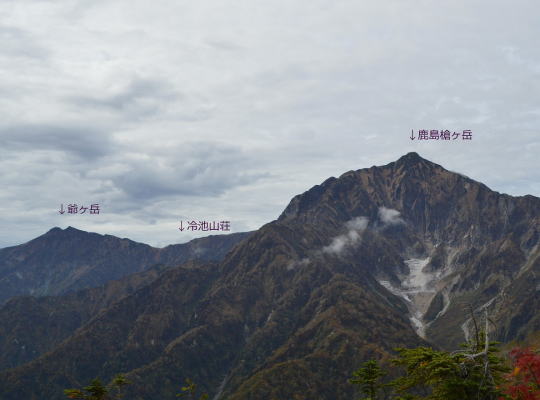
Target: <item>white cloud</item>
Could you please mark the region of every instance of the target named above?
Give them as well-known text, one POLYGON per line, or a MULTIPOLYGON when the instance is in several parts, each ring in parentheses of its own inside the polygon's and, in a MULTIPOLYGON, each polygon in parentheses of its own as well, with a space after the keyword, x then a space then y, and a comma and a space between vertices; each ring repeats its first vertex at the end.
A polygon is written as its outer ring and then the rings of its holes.
POLYGON ((400 212, 396 210, 387 208, 383 206, 379 208, 378 213, 379 218, 381 222, 385 225, 390 225, 405 224, 404 220, 400 217, 400 212))
POLYGON ((345 225, 349 231, 347 233, 334 237, 329 245, 322 248, 322 252, 328 254, 341 255, 347 248, 351 247, 360 242, 361 238, 361 234, 367 227, 369 222, 367 218, 363 217, 357 217, 352 220, 347 222, 345 225))
POLYGON ((312 260, 308 257, 305 257, 298 261, 291 260, 287 265, 286 269, 289 271, 294 269, 299 266, 301 266, 308 265, 311 261, 312 260))
POLYGON ((368 226, 369 220, 365 217, 360 216, 346 222, 344 225, 347 230, 347 232, 332 238, 330 244, 319 249, 310 252, 310 257, 305 257, 299 260, 291 260, 287 265, 286 269, 291 270, 297 267, 307 265, 315 259, 320 258, 324 255, 335 255, 339 256, 352 247, 361 242, 362 234, 368 226))

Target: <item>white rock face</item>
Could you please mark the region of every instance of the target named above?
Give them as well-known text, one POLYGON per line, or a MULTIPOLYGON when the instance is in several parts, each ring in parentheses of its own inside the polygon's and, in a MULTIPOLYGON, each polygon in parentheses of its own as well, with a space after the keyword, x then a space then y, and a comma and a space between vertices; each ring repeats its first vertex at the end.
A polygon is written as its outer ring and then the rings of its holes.
POLYGON ((408 266, 410 271, 402 283, 402 285, 410 297, 411 301, 409 309, 411 313, 411 320, 419 336, 425 338, 425 325, 423 318, 436 292, 431 284, 436 279, 435 275, 424 271, 425 266, 430 262, 430 257, 423 259, 410 259, 404 261, 408 266))
POLYGON ((430 259, 429 257, 425 259, 413 259, 405 260, 405 263, 409 266, 410 272, 403 284, 405 288, 409 289, 409 292, 414 293, 418 293, 427 291, 428 282, 429 284, 433 279, 433 274, 430 274, 423 271, 423 268, 429 263, 430 259))
POLYGON ((394 287, 389 281, 381 280, 378 282, 392 293, 405 299, 410 313, 410 320, 418 335, 425 338, 425 330, 426 326, 423 320, 423 317, 427 310, 431 301, 435 295, 434 283, 439 278, 434 274, 423 270, 430 261, 430 257, 423 259, 409 259, 404 261, 410 269, 408 275, 399 276, 401 283, 400 287, 394 287))

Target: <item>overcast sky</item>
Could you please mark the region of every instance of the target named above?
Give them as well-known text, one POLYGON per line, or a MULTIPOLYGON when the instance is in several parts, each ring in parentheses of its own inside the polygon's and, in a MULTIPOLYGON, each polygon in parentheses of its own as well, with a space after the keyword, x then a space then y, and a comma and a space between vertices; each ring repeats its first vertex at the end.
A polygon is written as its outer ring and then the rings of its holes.
POLYGON ((159 246, 187 241, 198 235, 178 229, 180 220, 231 221, 232 232, 252 230, 278 217, 293 196, 345 171, 389 163, 410 151, 484 183, 495 190, 515 195, 540 195, 540 5, 539 1, 387 0, 267 0, 161 1, 115 0, 0 0, 0 247, 23 243, 57 226, 111 234, 159 246), (472 130, 472 141, 410 141, 411 129, 472 130), (61 204, 100 205, 100 215, 58 213, 61 204))

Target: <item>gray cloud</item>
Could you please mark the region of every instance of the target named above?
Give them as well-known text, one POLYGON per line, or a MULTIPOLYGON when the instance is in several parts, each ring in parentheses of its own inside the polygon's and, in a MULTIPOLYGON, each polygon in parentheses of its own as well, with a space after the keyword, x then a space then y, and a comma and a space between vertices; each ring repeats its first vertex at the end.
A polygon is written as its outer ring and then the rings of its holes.
POLYGON ((4 149, 16 152, 29 152, 37 150, 47 150, 64 153, 68 155, 72 155, 78 158, 91 159, 99 158, 111 153, 115 150, 115 145, 110 136, 107 132, 92 128, 73 125, 74 126, 47 125, 45 124, 20 124, 0 128, 0 140, 4 149))
POLYGON ((246 185, 268 176, 268 174, 249 170, 255 165, 255 160, 242 152, 238 147, 206 142, 190 142, 178 146, 176 150, 166 156, 150 157, 129 160, 128 171, 112 178, 113 183, 131 198, 143 200, 175 195, 186 196, 217 196, 237 186, 246 185))
POLYGON ((83 96, 79 95, 66 98, 68 103, 73 104, 84 109, 92 108, 103 109, 108 109, 112 111, 127 113, 133 119, 138 119, 158 113, 164 103, 175 101, 181 97, 177 92, 163 81, 137 78, 128 83, 125 87, 115 90, 115 93, 103 96, 83 96))
POLYGON ((39 44, 36 38, 26 30, 12 26, 0 25, 0 56, 8 57, 25 58, 40 60, 49 56, 49 52, 46 48, 39 44))

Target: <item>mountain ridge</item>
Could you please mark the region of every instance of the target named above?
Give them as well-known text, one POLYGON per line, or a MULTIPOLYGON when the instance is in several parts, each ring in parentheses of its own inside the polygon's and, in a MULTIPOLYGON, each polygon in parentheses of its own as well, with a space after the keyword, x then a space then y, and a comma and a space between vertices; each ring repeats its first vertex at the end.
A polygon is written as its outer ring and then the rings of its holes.
POLYGON ((511 340, 539 328, 540 319, 529 309, 540 309, 540 261, 539 252, 540 200, 533 196, 515 197, 494 192, 484 185, 410 153, 390 164, 347 172, 293 197, 278 219, 268 223, 239 243, 218 264, 194 269, 181 266, 115 303, 53 350, 30 363, 0 373, 0 396, 6 399, 30 398, 38 393, 56 400, 62 387, 77 385, 99 375, 106 380, 123 371, 134 383, 127 393, 133 399, 155 400, 172 396, 178 384, 188 375, 213 396, 238 400, 263 398, 344 399, 353 397, 353 389, 346 382, 352 370, 367 358, 388 359, 395 347, 426 345, 453 348, 466 336, 470 319, 463 306, 468 304, 476 314, 487 309, 496 324, 495 337, 511 340), (76 360, 85 359, 99 346, 97 360, 78 365, 76 360), (19 382, 34 382, 34 386, 21 386, 19 382), (35 379, 50 376, 47 382, 35 379))
POLYGON ((230 248, 250 234, 250 232, 225 235, 212 235, 207 237, 194 239, 186 243, 169 245, 162 248, 155 248, 146 244, 111 235, 88 232, 69 226, 65 229, 54 227, 42 235, 20 245, 0 249, 0 304, 17 295, 57 295, 80 289, 99 286, 110 280, 117 279, 130 274, 138 272, 157 264, 177 265, 190 259, 213 261, 220 259, 230 248))

